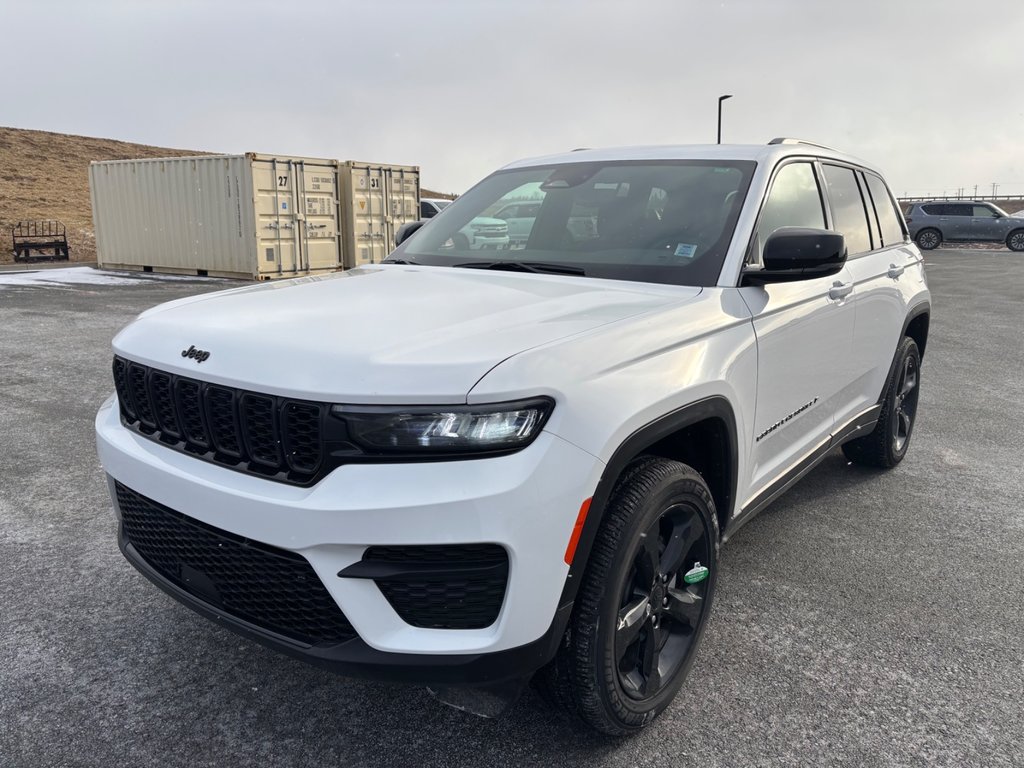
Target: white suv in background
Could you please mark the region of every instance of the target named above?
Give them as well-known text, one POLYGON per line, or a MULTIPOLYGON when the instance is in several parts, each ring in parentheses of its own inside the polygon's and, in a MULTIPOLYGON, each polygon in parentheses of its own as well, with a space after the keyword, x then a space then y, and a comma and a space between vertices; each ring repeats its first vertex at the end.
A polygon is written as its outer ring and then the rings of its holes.
POLYGON ((443 698, 479 710, 512 700, 531 677, 546 696, 603 733, 626 734, 644 727, 673 700, 691 666, 712 610, 721 544, 838 446, 854 462, 891 469, 906 456, 915 421, 931 306, 922 261, 880 172, 852 157, 813 144, 778 139, 764 146, 691 146, 588 150, 514 163, 484 179, 418 232, 410 227, 387 262, 349 271, 186 298, 148 310, 113 339, 115 392, 96 416, 98 451, 109 480, 124 557, 159 587, 190 608, 249 638, 341 673, 428 685, 443 698), (541 198, 522 249, 482 254, 456 236, 473 221, 530 193, 541 198), (593 216, 595 229, 581 238, 568 222, 593 216))

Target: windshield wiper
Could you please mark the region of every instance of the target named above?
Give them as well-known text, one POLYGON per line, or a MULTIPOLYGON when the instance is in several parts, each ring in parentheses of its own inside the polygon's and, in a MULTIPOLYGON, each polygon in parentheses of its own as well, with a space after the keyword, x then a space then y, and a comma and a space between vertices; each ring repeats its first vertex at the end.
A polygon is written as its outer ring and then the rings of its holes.
POLYGON ((401 259, 396 259, 386 258, 382 263, 388 264, 411 265, 417 264, 415 262, 409 261, 401 259))
POLYGON ((451 265, 455 267, 479 269, 501 270, 505 271, 574 275, 586 276, 585 270, 580 267, 562 264, 539 262, 503 261, 493 261, 485 262, 465 262, 451 265))

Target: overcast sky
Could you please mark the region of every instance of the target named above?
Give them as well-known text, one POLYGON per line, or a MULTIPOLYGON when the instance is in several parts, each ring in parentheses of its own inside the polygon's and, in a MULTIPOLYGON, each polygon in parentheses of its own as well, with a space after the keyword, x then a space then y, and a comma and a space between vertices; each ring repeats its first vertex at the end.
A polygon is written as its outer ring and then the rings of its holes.
POLYGON ((797 136, 851 152, 884 169, 896 193, 980 193, 1024 193, 1024 2, 1020 0, 726 0, 619 0, 389 0, 277 2, 233 1, 0 0, 0 125, 89 135, 170 147, 230 153, 249 151, 420 165, 426 187, 458 193, 495 168, 515 159, 586 146, 714 142, 717 96, 734 94, 724 105, 723 142, 762 143, 774 136, 797 136))

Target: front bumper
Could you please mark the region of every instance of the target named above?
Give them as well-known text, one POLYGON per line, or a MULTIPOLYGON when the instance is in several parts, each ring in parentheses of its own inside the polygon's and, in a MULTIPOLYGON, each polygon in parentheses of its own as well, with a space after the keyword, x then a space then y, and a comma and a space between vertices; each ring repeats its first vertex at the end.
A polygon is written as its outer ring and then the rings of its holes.
POLYGON ((224 612, 161 576, 122 535, 120 545, 127 559, 158 586, 189 607, 259 642, 350 675, 441 684, 484 684, 529 674, 553 655, 571 606, 559 606, 568 568, 563 558, 581 502, 594 491, 603 465, 589 454, 551 434, 543 433, 527 449, 508 456, 470 461, 342 466, 311 488, 291 486, 240 473, 178 453, 122 427, 114 398, 102 407, 96 418, 98 452, 113 486, 116 481, 151 500, 216 529, 301 555, 309 564, 359 636, 335 645, 306 645, 224 612), (369 546, 435 545, 494 542, 508 551, 508 583, 497 621, 483 629, 431 629, 412 626, 403 621, 373 580, 339 577, 339 572, 359 562, 369 546))

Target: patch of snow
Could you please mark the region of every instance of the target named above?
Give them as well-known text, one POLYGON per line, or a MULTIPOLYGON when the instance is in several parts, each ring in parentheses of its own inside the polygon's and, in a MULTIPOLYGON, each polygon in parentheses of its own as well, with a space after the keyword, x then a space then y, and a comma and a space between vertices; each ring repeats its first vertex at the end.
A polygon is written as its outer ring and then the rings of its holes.
POLYGON ((37 286, 42 287, 72 285, 136 285, 156 281, 167 281, 184 280, 197 281, 210 279, 193 276, 146 273, 144 277, 138 273, 115 272, 100 270, 89 267, 70 267, 65 268, 18 271, 0 271, 0 288, 7 286, 37 286))

